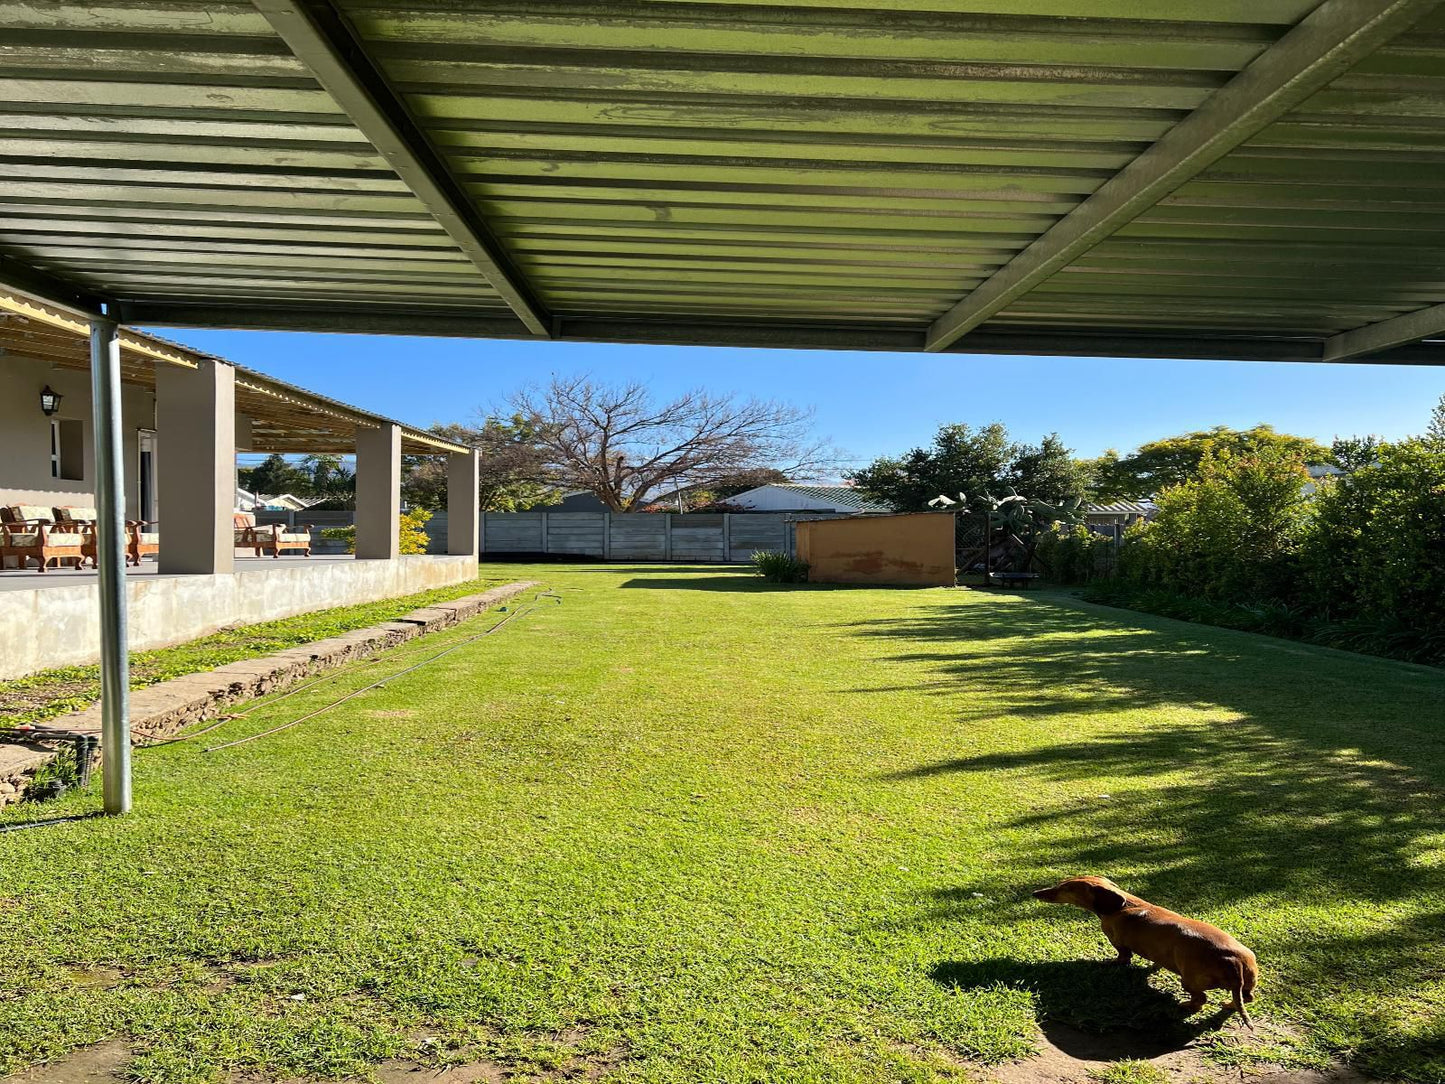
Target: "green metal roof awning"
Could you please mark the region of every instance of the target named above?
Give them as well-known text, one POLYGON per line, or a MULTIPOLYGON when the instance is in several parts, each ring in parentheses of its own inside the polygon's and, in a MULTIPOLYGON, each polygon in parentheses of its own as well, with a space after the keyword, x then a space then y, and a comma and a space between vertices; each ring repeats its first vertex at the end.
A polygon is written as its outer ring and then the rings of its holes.
POLYGON ((107 303, 125 323, 740 345, 1298 360, 1445 362, 1445 12, 1436 0, 794 0, 258 0, 254 2, 0 0, 0 280, 88 310, 107 303))

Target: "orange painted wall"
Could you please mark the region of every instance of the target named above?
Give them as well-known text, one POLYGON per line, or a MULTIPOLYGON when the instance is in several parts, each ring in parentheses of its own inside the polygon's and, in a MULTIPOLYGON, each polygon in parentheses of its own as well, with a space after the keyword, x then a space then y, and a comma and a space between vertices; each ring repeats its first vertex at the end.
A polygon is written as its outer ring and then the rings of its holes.
POLYGON ((797 556, 809 564, 809 582, 821 583, 955 586, 955 554, 954 515, 941 512, 798 522, 797 527, 797 556))

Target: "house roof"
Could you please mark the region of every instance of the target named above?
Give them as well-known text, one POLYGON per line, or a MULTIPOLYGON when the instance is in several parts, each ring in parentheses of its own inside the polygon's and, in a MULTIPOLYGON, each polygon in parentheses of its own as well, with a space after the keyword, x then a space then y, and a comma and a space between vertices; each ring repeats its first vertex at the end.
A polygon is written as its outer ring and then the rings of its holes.
POLYGON ((1085 503, 1084 508, 1085 514, 1110 515, 1147 515, 1155 510, 1155 505, 1149 502, 1127 501, 1117 501, 1104 503, 1085 503))
POLYGON ((1441 362, 1445 357, 1445 294, 1441 276, 1445 13, 1436 0, 808 0, 558 0, 521 2, 377 0, 83 0, 3 5, 0 68, 9 117, 0 147, 0 281, 133 324, 744 345, 1039 354, 1441 362))
MULTIPOLYGON (((356 430, 393 422, 401 427, 403 451, 420 455, 467 450, 462 446, 410 426, 221 358, 145 332, 125 327, 120 334, 122 378, 125 382, 154 388, 156 365, 194 367, 203 360, 234 367, 237 411, 252 419, 252 450, 259 452, 349 452, 354 449, 356 430)), ((33 358, 64 368, 87 370, 90 363, 89 328, 83 316, 24 294, 0 288, 0 348, 12 356, 33 358)))
POLYGON ((855 487, 840 485, 824 485, 793 483, 769 483, 746 492, 751 493, 769 489, 784 490, 799 496, 833 503, 868 513, 886 513, 894 511, 891 507, 868 497, 855 487))

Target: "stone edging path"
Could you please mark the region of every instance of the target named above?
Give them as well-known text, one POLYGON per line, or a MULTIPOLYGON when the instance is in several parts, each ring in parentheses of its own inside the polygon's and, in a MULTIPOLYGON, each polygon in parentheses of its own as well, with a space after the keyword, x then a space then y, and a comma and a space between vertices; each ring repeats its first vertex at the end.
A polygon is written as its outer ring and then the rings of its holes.
MULTIPOLYGON (((275 654, 226 664, 215 669, 169 680, 131 692, 131 726, 134 739, 143 742, 169 738, 187 726, 223 715, 230 705, 281 690, 312 674, 365 658, 413 639, 451 627, 541 585, 539 581, 518 581, 473 595, 417 609, 394 620, 282 651, 275 654)), ((37 769, 61 757, 72 755, 69 737, 76 734, 100 735, 101 723, 99 704, 82 711, 58 717, 26 733, 23 739, 0 741, 0 808, 20 800, 37 769)))

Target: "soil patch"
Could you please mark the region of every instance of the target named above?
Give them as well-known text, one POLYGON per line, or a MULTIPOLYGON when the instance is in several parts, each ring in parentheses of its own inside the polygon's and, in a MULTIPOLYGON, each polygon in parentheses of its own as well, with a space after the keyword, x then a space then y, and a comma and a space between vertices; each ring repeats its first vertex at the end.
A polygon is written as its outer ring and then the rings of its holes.
POLYGON ((1329 1070, 1306 1070, 1266 1069, 1246 1071, 1221 1065, 1206 1058, 1195 1039, 1183 1043, 1153 1036, 1144 1031, 1126 1030, 1101 1034, 1090 1033, 1056 1022, 1044 1022, 1039 1040, 1040 1053, 1035 1057, 982 1070, 980 1074, 994 1084, 1095 1084, 1092 1075, 1118 1061, 1144 1061, 1160 1070, 1171 1084, 1238 1084, 1242 1081, 1252 1084, 1378 1084, 1372 1079, 1342 1067, 1329 1070))
POLYGON ((12 1076, 0 1078, 0 1084, 114 1084, 122 1079, 120 1069, 128 1059, 130 1053, 122 1042, 114 1040, 82 1048, 57 1061, 30 1068, 12 1076))

